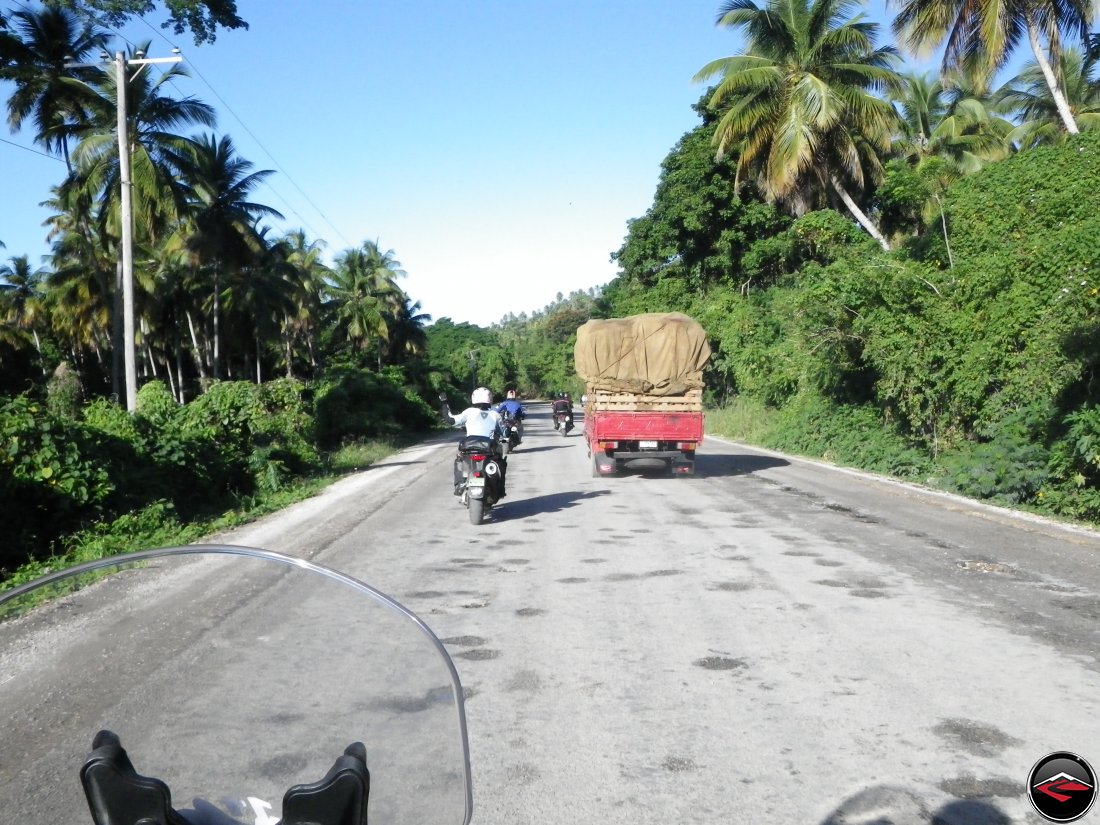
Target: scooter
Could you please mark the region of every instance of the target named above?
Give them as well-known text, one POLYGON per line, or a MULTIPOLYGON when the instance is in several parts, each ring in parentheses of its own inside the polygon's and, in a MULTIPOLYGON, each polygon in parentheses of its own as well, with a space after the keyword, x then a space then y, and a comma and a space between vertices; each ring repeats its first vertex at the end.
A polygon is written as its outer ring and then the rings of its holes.
POLYGON ((506 456, 516 448, 522 442, 522 425, 520 419, 509 415, 502 415, 502 423, 508 438, 502 440, 501 445, 503 455, 506 456))
POLYGON ((84 564, 0 594, 0 711, 7 721, 0 742, 0 804, 4 821, 26 825, 364 825, 368 822, 469 824, 472 816, 472 794, 462 686, 443 644, 414 613, 365 583, 312 562, 252 548, 225 546, 193 546, 149 551, 84 564))
POLYGON ((456 481, 459 486, 460 503, 467 507, 471 524, 480 525, 485 515, 500 498, 499 493, 503 468, 496 457, 494 444, 491 438, 480 436, 465 436, 460 440, 458 449, 456 481))
POLYGON ((573 419, 572 412, 567 410, 554 411, 555 430, 560 433, 564 438, 573 427, 573 419))

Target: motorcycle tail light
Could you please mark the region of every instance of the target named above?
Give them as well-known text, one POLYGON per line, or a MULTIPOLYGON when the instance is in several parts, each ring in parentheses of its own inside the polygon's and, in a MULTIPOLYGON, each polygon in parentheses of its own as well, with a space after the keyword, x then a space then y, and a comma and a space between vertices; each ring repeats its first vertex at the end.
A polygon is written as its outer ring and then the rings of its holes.
POLYGON ((475 461, 484 461, 485 459, 485 455, 473 455, 472 454, 471 459, 475 461))

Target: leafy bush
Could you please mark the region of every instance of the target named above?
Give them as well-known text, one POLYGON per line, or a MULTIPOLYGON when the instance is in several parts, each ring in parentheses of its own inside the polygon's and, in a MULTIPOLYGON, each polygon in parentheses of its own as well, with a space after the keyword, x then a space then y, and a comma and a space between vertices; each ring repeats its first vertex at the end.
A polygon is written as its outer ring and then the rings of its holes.
POLYGON ((314 416, 318 441, 323 446, 331 448, 349 440, 399 434, 403 432, 427 429, 436 419, 435 412, 415 392, 400 385, 393 377, 362 370, 344 368, 327 373, 318 384, 315 394, 314 416))
POLYGON ((5 531, 8 537, 0 546, 0 568, 8 568, 25 560, 28 547, 48 542, 99 513, 103 503, 114 489, 106 470, 88 457, 91 450, 87 431, 78 424, 52 415, 39 404, 24 396, 0 403, 0 498, 5 504, 5 531))
POLYGON ((954 489, 965 495, 1010 504, 1032 503, 1049 478, 1050 451, 1043 444, 1043 432, 1049 411, 1036 407, 1019 411, 976 433, 979 439, 966 442, 941 456, 941 462, 947 473, 947 479, 954 489))
POLYGON ((780 420, 768 436, 767 446, 786 451, 823 458, 836 463, 851 465, 906 478, 925 479, 932 473, 933 465, 927 454, 894 430, 874 407, 836 404, 813 394, 801 394, 781 411, 780 420))

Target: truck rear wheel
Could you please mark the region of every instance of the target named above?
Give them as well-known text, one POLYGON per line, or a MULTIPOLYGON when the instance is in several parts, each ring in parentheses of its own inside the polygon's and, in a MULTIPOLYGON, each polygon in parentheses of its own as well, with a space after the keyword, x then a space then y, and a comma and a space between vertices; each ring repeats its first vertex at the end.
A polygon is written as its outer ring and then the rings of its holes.
POLYGON ((675 460, 670 461, 670 474, 677 476, 695 476, 695 458, 675 460))
POLYGON ((591 473, 592 477, 601 477, 613 474, 616 468, 616 464, 613 459, 608 459, 604 453, 596 451, 592 454, 591 469, 591 473))

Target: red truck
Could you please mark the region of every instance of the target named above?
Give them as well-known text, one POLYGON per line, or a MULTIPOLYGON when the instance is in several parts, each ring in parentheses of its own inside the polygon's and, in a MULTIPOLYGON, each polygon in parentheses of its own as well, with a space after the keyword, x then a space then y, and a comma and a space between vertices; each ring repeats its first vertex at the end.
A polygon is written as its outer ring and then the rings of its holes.
POLYGON ((594 476, 608 475, 622 469, 626 462, 638 459, 657 459, 666 462, 670 474, 694 475, 696 450, 703 440, 702 370, 711 353, 704 329, 690 317, 677 313, 654 313, 623 318, 590 321, 579 328, 574 353, 577 373, 585 382, 584 428, 594 476))
POLYGON ((658 397, 597 391, 589 392, 584 412, 584 428, 592 463, 592 476, 608 475, 622 469, 624 462, 636 459, 660 459, 666 461, 670 473, 681 475, 694 475, 696 450, 703 440, 704 421, 701 390, 691 390, 683 396, 658 397))

